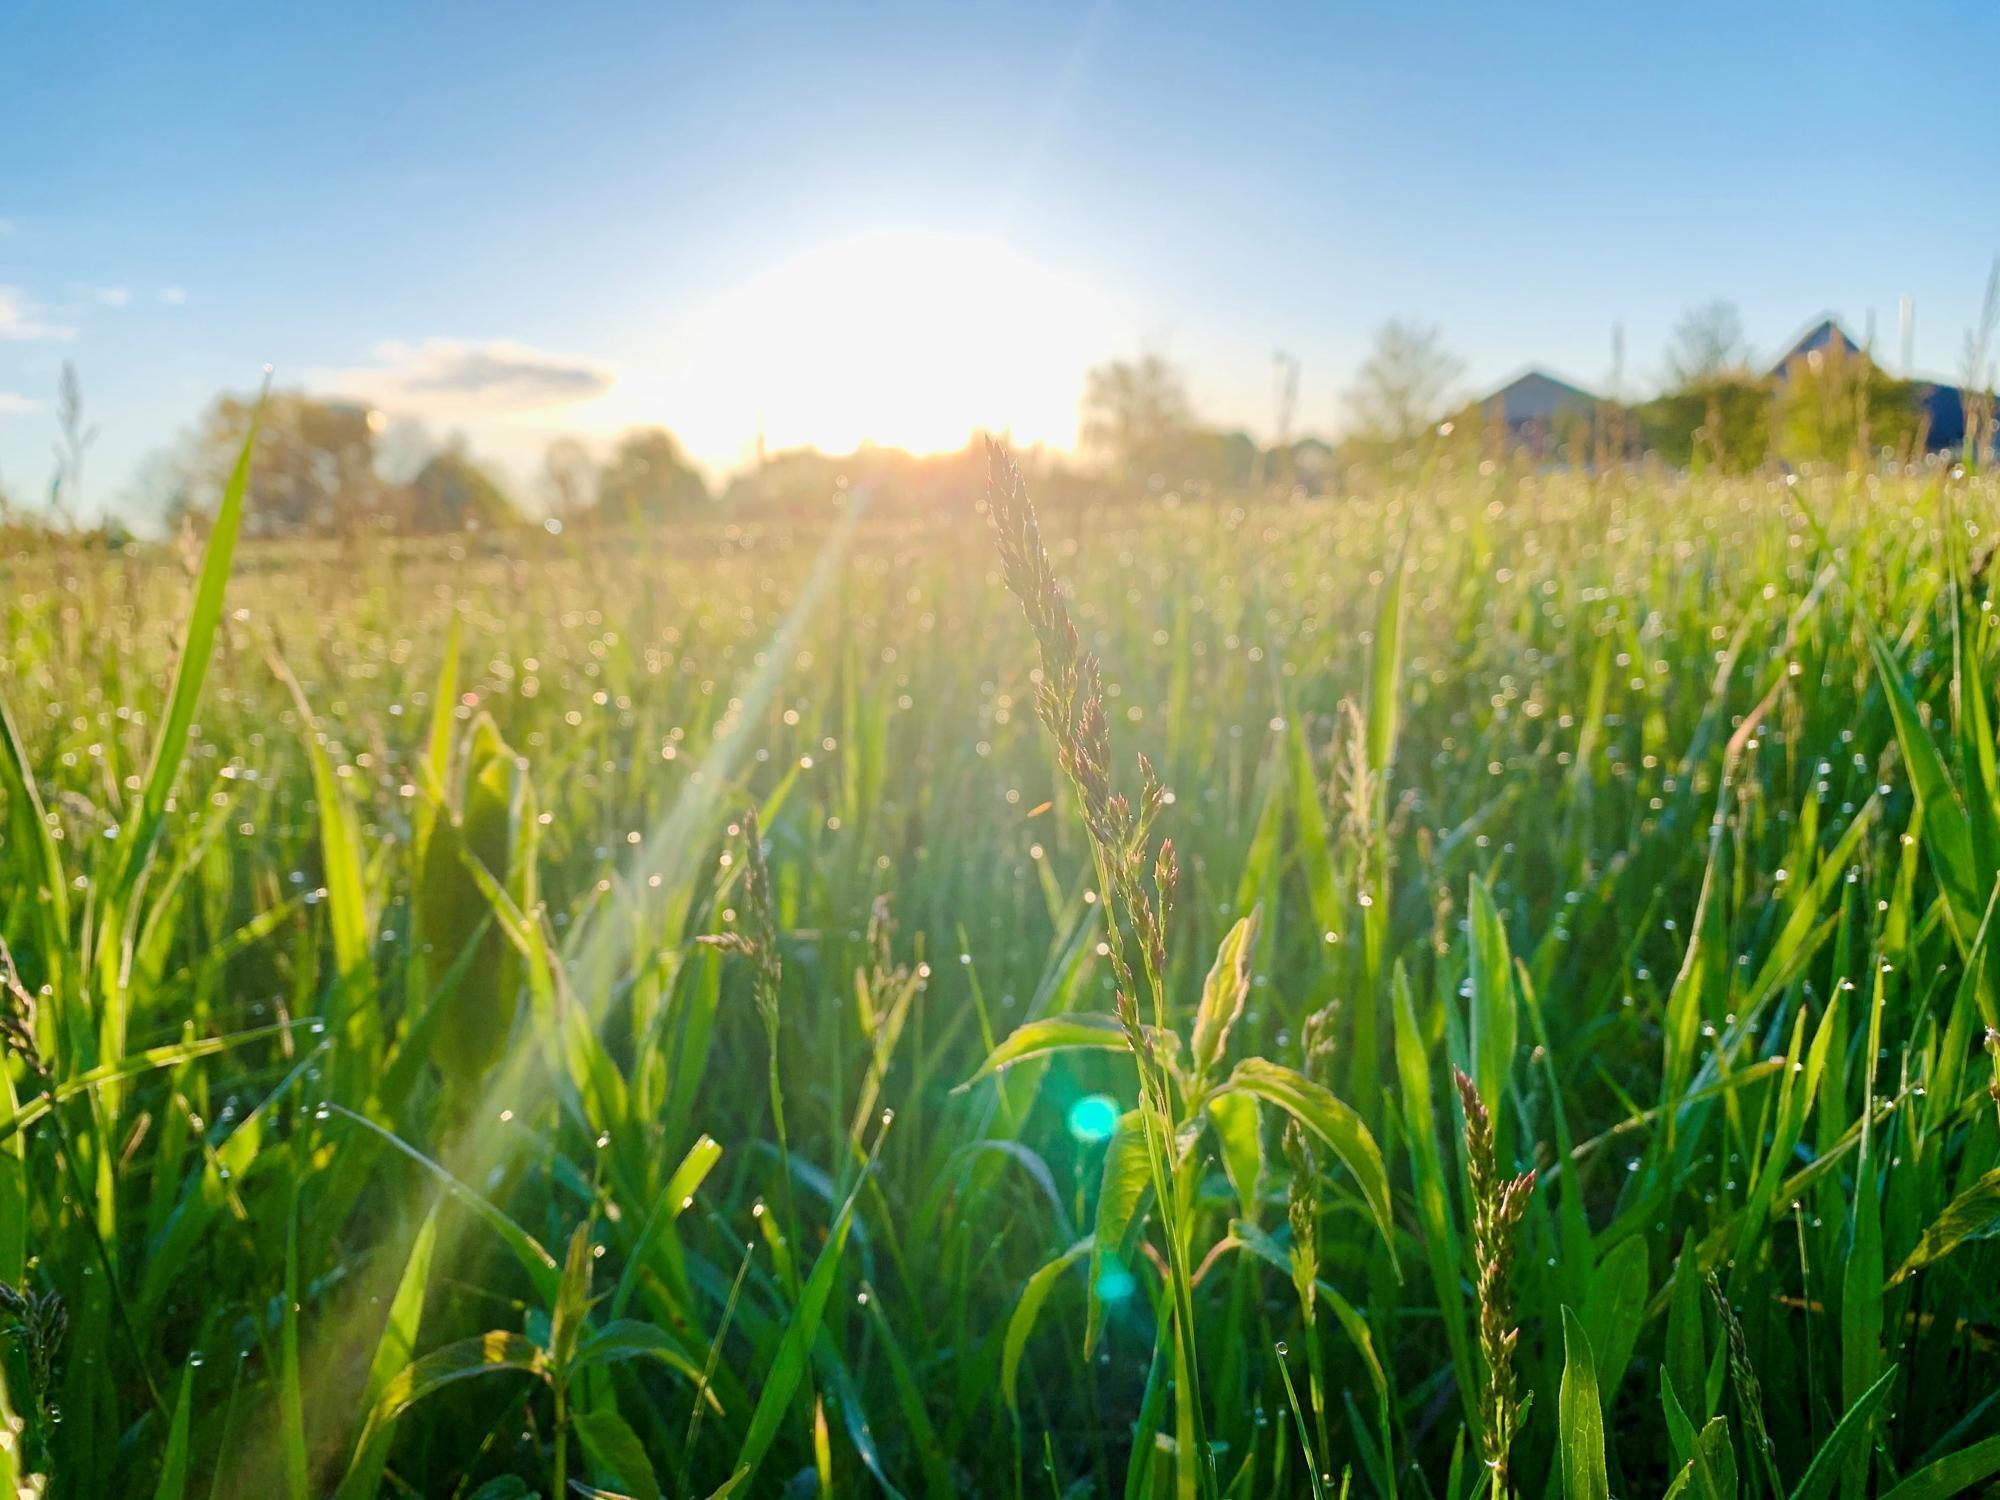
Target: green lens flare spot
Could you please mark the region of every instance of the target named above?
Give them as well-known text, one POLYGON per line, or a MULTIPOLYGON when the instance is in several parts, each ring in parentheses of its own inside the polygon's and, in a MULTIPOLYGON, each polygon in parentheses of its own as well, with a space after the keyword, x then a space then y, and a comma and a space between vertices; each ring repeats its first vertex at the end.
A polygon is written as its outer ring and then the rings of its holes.
POLYGON ((1136 1279, 1127 1269, 1115 1265, 1103 1270, 1096 1285, 1096 1290, 1099 1300, 1106 1303, 1118 1302, 1130 1297, 1137 1289, 1136 1279))
POLYGON ((1121 1111, 1116 1101, 1107 1095, 1093 1094, 1080 1099, 1070 1110, 1068 1116, 1068 1129, 1077 1140, 1086 1144, 1095 1144, 1106 1140, 1115 1132, 1121 1111))

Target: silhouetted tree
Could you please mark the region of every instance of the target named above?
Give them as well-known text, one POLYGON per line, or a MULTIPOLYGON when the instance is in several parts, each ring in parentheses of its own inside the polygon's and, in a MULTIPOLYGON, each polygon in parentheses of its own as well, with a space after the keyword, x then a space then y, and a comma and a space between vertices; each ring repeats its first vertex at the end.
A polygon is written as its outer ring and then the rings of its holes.
POLYGON ((545 452, 540 480, 540 487, 550 513, 567 522, 582 519, 592 501, 598 468, 585 446, 575 438, 563 437, 552 442, 545 452))
POLYGON ((469 457, 462 442, 455 440, 428 460, 407 488, 403 514, 404 528, 418 533, 495 528, 513 523, 519 518, 514 506, 486 471, 469 457))
POLYGON ((1179 371, 1158 355, 1147 355, 1135 361, 1114 361, 1094 367, 1087 373, 1081 413, 1079 441, 1086 455, 1119 481, 1149 483, 1157 476, 1164 485, 1176 482, 1175 469, 1184 457, 1184 443, 1193 425, 1190 406, 1179 371))
POLYGON ((635 428, 624 435, 598 476, 596 508, 597 518, 611 524, 638 524, 655 522, 702 508, 710 501, 707 485, 698 471, 686 459, 677 441, 664 428, 635 428))
POLYGON ((1666 371, 1669 390, 1681 390, 1747 374, 1748 346, 1739 312, 1733 303, 1719 298, 1684 312, 1671 331, 1666 358, 1666 371))
POLYGON ((1373 350, 1360 370, 1350 394, 1355 434, 1364 446, 1401 452, 1417 446, 1430 435, 1442 414, 1449 408, 1452 392, 1462 370, 1462 363, 1445 347, 1440 329, 1393 319, 1379 328, 1373 350))
MULTIPOLYGON (((297 392, 272 392, 264 401, 245 515, 244 529, 253 534, 333 533, 381 519, 387 497, 374 465, 381 417, 365 405, 320 399, 297 392)), ((255 399, 224 394, 210 406, 193 434, 184 440, 179 458, 186 482, 176 487, 190 513, 212 508, 234 465, 257 404, 255 399)))

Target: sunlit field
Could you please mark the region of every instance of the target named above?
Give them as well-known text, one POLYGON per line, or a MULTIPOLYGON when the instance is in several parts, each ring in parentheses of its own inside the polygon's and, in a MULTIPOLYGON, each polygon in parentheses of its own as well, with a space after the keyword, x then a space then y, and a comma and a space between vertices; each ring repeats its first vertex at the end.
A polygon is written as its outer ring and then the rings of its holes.
POLYGON ((1026 508, 1003 460, 995 488, 924 519, 870 515, 858 494, 807 519, 397 543, 233 543, 229 500, 206 542, 109 555, 45 548, 0 559, 0 913, 8 1019, 0 1112, 0 1278, 10 1298, 0 1479, 61 1496, 1275 1496, 1943 1500, 2000 1474, 2000 946, 1989 930, 2000 857, 1991 556, 2000 489, 1947 471, 1789 481, 1463 474, 1368 498, 1026 508))

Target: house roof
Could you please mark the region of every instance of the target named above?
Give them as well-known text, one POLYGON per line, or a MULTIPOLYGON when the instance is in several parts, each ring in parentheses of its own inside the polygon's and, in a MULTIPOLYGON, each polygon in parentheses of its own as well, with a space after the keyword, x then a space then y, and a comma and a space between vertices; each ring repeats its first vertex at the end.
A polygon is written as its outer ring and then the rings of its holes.
POLYGON ((1846 355, 1866 354, 1864 348, 1829 314, 1812 323, 1792 341, 1771 368, 1770 375, 1782 379, 1793 360, 1824 350, 1835 349, 1846 355))
POLYGON ((1581 387, 1540 370, 1530 368, 1522 371, 1480 400, 1479 407, 1489 410, 1498 403, 1503 423, 1511 427, 1549 419, 1561 412, 1595 406, 1600 398, 1581 387))

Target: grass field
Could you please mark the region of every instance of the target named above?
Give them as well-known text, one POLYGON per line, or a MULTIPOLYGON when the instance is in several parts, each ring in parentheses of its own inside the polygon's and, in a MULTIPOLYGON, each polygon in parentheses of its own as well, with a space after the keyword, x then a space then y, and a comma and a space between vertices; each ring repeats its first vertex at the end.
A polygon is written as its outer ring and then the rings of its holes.
POLYGON ((1466 475, 1368 501, 1098 509, 1031 520, 1003 481, 994 528, 967 506, 919 524, 837 509, 809 522, 387 550, 232 548, 229 503, 202 557, 21 555, 1 563, 0 916, 13 976, 0 1122, 0 1280, 9 1288, 1 1478, 67 1496, 1353 1495, 1943 1500, 2000 1475, 2000 939, 1987 933, 2000 862, 1990 551, 2000 510, 1992 481, 1934 476, 1727 482, 1466 475))

